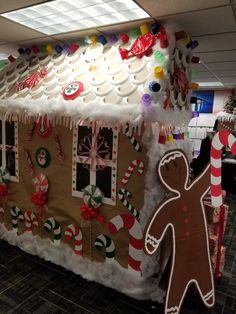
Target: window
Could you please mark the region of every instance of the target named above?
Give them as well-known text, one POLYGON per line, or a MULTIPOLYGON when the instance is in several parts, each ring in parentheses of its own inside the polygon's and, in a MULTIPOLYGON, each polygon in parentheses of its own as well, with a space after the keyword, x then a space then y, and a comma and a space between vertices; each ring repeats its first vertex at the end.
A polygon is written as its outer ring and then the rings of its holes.
POLYGON ((15 182, 19 182, 19 178, 18 155, 18 125, 17 121, 13 121, 9 122, 8 121, 0 120, 0 167, 6 168, 9 170, 10 174, 10 180, 15 182))
POLYGON ((104 203, 112 205, 116 205, 116 191, 117 169, 118 129, 98 128, 92 131, 92 127, 88 126, 81 126, 73 130, 73 155, 72 178, 72 195, 78 197, 83 197, 83 193, 82 190, 88 185, 92 184, 97 186, 104 194, 104 203))

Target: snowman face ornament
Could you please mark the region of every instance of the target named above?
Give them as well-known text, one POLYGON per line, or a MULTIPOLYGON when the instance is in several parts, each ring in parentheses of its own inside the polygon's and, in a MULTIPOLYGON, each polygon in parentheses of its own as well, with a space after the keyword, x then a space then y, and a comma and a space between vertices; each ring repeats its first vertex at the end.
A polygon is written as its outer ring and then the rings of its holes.
POLYGON ((36 161, 39 167, 43 168, 47 168, 49 165, 51 161, 51 157, 49 152, 46 148, 42 147, 40 147, 36 152, 36 161))

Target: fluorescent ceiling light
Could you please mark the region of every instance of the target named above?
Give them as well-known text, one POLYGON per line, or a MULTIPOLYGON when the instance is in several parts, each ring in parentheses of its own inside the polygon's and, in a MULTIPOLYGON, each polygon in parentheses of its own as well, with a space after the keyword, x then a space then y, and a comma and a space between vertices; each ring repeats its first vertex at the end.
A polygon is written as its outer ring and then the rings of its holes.
POLYGON ((49 2, 6 13, 0 15, 23 25, 48 35, 52 35, 60 33, 64 33, 73 31, 77 31, 89 28, 102 26, 151 17, 132 0, 55 0, 49 2))
POLYGON ((199 85, 199 87, 215 87, 224 86, 222 83, 217 81, 218 82, 197 82, 199 85))

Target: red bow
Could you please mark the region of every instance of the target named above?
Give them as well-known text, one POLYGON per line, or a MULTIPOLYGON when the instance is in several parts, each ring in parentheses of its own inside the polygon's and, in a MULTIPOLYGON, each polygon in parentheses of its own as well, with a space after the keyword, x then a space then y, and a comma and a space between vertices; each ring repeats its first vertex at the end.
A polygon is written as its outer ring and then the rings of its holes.
POLYGON ((1 183, 0 186, 0 196, 1 198, 5 197, 8 193, 8 188, 6 184, 5 183, 1 183))
POLYGON ((36 205, 42 206, 43 205, 46 203, 47 197, 46 193, 42 191, 37 191, 39 192, 32 192, 31 201, 36 205))
POLYGON ((80 206, 81 216, 86 220, 90 220, 90 221, 94 219, 98 220, 101 224, 105 223, 105 217, 102 215, 98 214, 98 212, 93 208, 86 204, 84 204, 80 206))

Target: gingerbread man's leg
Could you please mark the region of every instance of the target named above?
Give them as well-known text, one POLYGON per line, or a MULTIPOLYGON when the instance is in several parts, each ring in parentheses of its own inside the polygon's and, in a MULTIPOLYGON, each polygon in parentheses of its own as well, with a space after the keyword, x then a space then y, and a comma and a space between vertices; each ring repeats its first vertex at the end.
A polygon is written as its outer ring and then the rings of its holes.
POLYGON ((201 296, 202 300, 205 304, 206 306, 211 307, 214 305, 215 300, 214 281, 209 258, 207 256, 205 257, 206 261, 201 265, 205 265, 206 266, 204 267, 199 267, 197 279, 196 277, 197 284, 197 287, 201 296))
POLYGON ((184 274, 184 270, 183 266, 179 265, 174 265, 174 267, 172 273, 172 278, 170 278, 170 280, 165 303, 165 314, 177 314, 180 312, 181 304, 188 287, 188 281, 187 281, 182 278, 185 278, 184 274))

